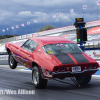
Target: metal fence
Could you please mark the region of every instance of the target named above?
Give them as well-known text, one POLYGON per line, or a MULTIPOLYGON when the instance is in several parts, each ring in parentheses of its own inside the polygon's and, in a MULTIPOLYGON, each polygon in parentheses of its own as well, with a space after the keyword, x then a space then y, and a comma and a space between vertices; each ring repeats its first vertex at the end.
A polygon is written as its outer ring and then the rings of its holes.
POLYGON ((95 50, 93 51, 98 50, 100 50, 100 41, 92 41, 90 42, 88 44, 88 41, 85 45, 84 43, 85 50, 95 50))

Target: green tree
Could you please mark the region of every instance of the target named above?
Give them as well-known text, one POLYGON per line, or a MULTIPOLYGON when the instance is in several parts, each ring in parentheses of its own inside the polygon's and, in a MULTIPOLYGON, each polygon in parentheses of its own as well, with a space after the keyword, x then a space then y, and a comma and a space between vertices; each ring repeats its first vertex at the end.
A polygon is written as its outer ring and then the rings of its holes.
POLYGON ((55 29, 55 27, 50 25, 48 25, 43 28, 38 29, 39 32, 52 29, 55 29))
POLYGON ((41 28, 37 30, 40 32, 43 31, 43 28, 41 28))
POLYGON ((14 37, 19 35, 2 35, 4 36, 0 36, 0 39, 4 39, 14 37))

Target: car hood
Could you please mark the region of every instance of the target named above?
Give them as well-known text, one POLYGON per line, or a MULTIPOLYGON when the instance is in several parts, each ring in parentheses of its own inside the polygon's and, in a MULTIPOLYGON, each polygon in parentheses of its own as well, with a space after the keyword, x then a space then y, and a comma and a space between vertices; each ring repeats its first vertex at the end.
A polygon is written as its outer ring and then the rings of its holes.
POLYGON ((60 65, 65 64, 74 64, 87 63, 96 63, 96 61, 92 58, 90 57, 86 54, 82 52, 83 53, 75 53, 74 55, 74 53, 60 54, 56 55, 52 55, 52 56, 60 65))

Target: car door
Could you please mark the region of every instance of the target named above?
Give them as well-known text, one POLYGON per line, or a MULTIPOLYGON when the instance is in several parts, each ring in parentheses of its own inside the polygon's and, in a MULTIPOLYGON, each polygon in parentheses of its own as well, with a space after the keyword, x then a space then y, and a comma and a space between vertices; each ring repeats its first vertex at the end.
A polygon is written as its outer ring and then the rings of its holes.
POLYGON ((32 63, 34 60, 34 58, 33 53, 38 44, 32 40, 28 39, 30 40, 28 40, 24 43, 20 49, 20 54, 21 52, 20 56, 21 54, 21 64, 22 64, 27 67, 31 69, 32 65, 32 63))

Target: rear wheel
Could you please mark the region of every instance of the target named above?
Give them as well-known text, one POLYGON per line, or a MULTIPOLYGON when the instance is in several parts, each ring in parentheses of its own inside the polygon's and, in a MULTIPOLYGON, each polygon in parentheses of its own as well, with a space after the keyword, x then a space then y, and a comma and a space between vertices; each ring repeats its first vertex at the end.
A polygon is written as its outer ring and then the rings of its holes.
POLYGON ((13 57, 11 53, 9 55, 8 62, 11 69, 15 69, 17 67, 17 63, 13 57))
POLYGON ((89 83, 91 79, 91 75, 87 75, 89 76, 82 76, 76 77, 76 79, 80 85, 85 85, 89 83))
POLYGON ((46 79, 42 79, 41 75, 40 70, 37 66, 34 66, 33 70, 32 68, 32 82, 35 88, 39 89, 44 88, 45 88, 47 84, 47 80, 46 79))

